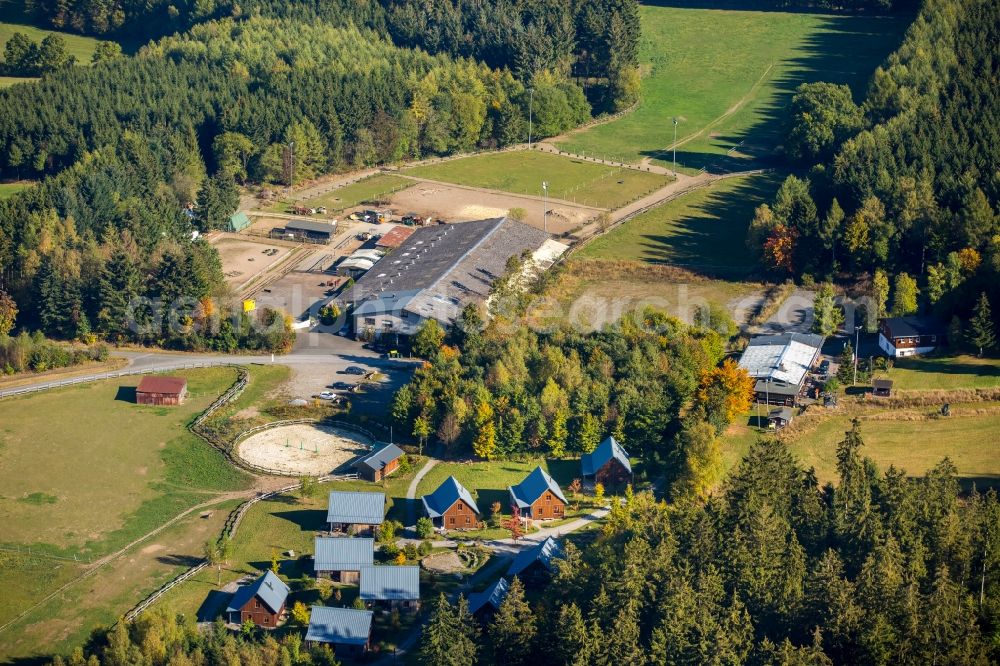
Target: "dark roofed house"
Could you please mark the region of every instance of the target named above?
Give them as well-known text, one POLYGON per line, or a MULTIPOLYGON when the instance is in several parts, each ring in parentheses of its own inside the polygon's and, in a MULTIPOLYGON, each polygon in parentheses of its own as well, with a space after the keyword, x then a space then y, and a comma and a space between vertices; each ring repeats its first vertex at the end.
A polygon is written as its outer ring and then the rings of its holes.
POLYGON ((385 511, 385 494, 378 492, 332 491, 329 493, 327 521, 331 532, 338 531, 347 531, 354 533, 370 530, 383 523, 385 511))
POLYGON ((434 492, 421 498, 426 513, 432 520, 435 526, 444 529, 473 529, 478 526, 479 518, 478 507, 468 490, 463 487, 453 476, 449 476, 434 492))
POLYGON ((873 395, 877 397, 890 397, 891 395, 893 385, 893 381, 889 379, 874 379, 872 383, 873 387, 873 395))
POLYGON ((403 608, 409 610, 418 610, 420 605, 420 589, 419 566, 367 566, 362 568, 360 575, 360 598, 370 605, 377 604, 396 608, 403 608))
POLYGON ((354 584, 359 581, 361 568, 373 564, 374 539, 370 538, 322 537, 316 537, 314 549, 314 568, 317 577, 328 577, 337 582, 354 584))
POLYGON ((388 444, 360 459, 353 465, 360 477, 368 481, 377 482, 390 475, 397 470, 404 452, 397 446, 393 444, 388 444))
POLYGON ((229 621, 234 624, 241 624, 249 620, 259 627, 270 629, 276 628, 281 619, 289 592, 289 587, 271 571, 267 571, 250 585, 241 586, 232 597, 226 610, 229 621))
POLYGON ((879 346, 889 357, 905 357, 932 352, 944 342, 945 331, 939 322, 929 317, 911 316, 886 318, 880 321, 879 346))
POLYGON ((739 364, 755 380, 755 395, 757 402, 781 406, 794 406, 805 387, 809 371, 819 357, 824 338, 819 335, 795 332, 773 335, 762 335, 753 337, 741 356, 739 364))
POLYGON ((289 220, 284 224, 283 235, 286 237, 292 237, 296 239, 319 243, 329 243, 335 234, 336 230, 336 224, 312 220, 289 220))
POLYGON ((305 638, 307 648, 322 644, 332 645, 337 656, 343 658, 359 657, 367 652, 370 646, 373 611, 317 606, 312 606, 309 625, 305 638))
POLYGON ((487 624, 495 614, 508 592, 509 584, 505 578, 501 578, 481 592, 473 593, 468 596, 468 610, 480 623, 487 624))
POLYGON ((520 511, 522 516, 534 520, 541 520, 563 518, 567 502, 558 484, 538 465, 519 485, 508 487, 510 495, 512 508, 516 506, 520 511))
POLYGON ((137 404, 154 405, 170 405, 175 406, 183 403, 187 395, 187 382, 184 378, 165 376, 144 376, 136 389, 136 400, 137 404))
POLYGON ((773 409, 769 412, 768 419, 769 427, 776 429, 781 429, 790 423, 793 417, 793 408, 785 406, 773 409))
POLYGON ((632 470, 628 454, 613 437, 609 436, 591 453, 585 454, 581 457, 582 474, 584 478, 590 478, 606 487, 620 486, 632 482, 632 470))
POLYGON ((527 585, 536 585, 541 584, 548 580, 555 567, 553 560, 564 558, 564 554, 560 546, 552 537, 548 537, 542 542, 534 546, 523 549, 516 555, 507 572, 507 576, 517 576, 527 585))

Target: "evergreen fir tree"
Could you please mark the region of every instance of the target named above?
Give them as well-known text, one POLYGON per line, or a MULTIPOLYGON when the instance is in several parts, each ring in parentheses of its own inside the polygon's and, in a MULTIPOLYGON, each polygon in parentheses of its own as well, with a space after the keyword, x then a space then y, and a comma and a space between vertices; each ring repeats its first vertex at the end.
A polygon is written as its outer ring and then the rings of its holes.
POLYGON ((989 301, 985 292, 981 292, 972 317, 969 322, 968 338, 971 345, 978 349, 978 356, 982 356, 985 350, 992 349, 996 344, 996 335, 989 301))
POLYGON ((499 665, 522 666, 530 662, 536 631, 536 619, 525 598, 523 585, 516 575, 511 581, 508 591, 495 616, 488 632, 490 646, 494 663, 499 665))

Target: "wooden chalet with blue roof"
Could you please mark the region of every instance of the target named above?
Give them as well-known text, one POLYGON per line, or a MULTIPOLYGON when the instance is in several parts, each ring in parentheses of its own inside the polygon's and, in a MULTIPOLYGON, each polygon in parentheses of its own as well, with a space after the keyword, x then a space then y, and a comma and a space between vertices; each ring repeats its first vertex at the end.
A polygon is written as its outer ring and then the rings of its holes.
POLYGON ((520 483, 515 486, 508 487, 512 509, 517 506, 523 518, 537 520, 562 519, 565 515, 565 508, 567 501, 558 484, 539 465, 520 483))
POLYGON ((240 625, 247 621, 266 629, 275 629, 282 619, 290 588, 272 572, 267 571, 250 585, 241 586, 233 596, 225 610, 229 622, 240 625))
POLYGON ((590 479, 607 487, 621 486, 632 482, 632 469, 628 454, 614 438, 609 435, 592 453, 584 454, 581 458, 582 475, 584 479, 590 479))
POLYGON ((507 571, 508 576, 518 576, 526 586, 537 585, 548 581, 555 568, 554 559, 561 559, 565 557, 563 550, 552 537, 548 537, 544 541, 520 551, 515 557, 507 571))
POLYGON ((426 513, 431 519, 436 527, 444 529, 476 529, 479 523, 479 510, 469 491, 457 481, 454 476, 449 476, 434 492, 421 498, 426 513))
POLYGON ((468 610, 480 623, 485 624, 489 623, 506 597, 509 587, 509 582, 502 577, 481 592, 473 593, 468 596, 468 610))

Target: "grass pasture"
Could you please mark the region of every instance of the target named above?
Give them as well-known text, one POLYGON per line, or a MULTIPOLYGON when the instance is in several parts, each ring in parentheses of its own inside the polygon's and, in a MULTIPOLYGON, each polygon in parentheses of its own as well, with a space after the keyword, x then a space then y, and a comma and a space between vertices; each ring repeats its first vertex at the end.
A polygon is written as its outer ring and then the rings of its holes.
POLYGON ((391 174, 376 174, 310 199, 299 199, 282 201, 267 207, 268 212, 290 213, 293 205, 298 204, 312 208, 325 207, 330 211, 340 211, 360 205, 368 201, 382 198, 411 186, 415 183, 412 180, 391 174))
POLYGON ((205 501, 216 493, 245 487, 248 479, 208 445, 185 430, 185 425, 235 381, 236 373, 232 368, 211 368, 176 373, 188 377, 190 398, 177 408, 135 405, 133 399, 139 375, 0 400, 0 509, 4 545, 28 546, 56 555, 94 558, 117 549, 191 506, 205 501))
MULTIPOLYGON (((28 182, 17 182, 13 183, 0 183, 0 200, 4 200, 25 189, 32 186, 32 183, 28 182)), ((4 83, 3 80, 11 77, 0 77, 0 87, 4 87, 4 83)))
POLYGON ((990 388, 1000 386, 1000 359, 980 358, 970 355, 949 356, 915 357, 895 360, 893 368, 887 373, 879 374, 894 381, 894 390, 944 390, 990 388))
POLYGON ((744 278, 755 268, 756 262, 746 249, 745 237, 755 207, 772 196, 781 181, 771 173, 724 179, 659 206, 636 217, 592 241, 576 255, 582 258, 634 261, 653 264, 668 264, 703 274, 727 278, 744 278))
POLYGON ((437 181, 542 197, 542 181, 548 181, 548 197, 594 207, 616 209, 666 185, 672 180, 668 176, 588 162, 554 154, 535 151, 514 151, 468 157, 405 169, 405 174, 437 181))
POLYGON ((636 161, 648 156, 667 166, 673 158, 664 149, 673 142, 673 117, 680 118, 677 134, 679 167, 739 170, 749 157, 768 156, 776 143, 780 112, 797 86, 803 82, 824 81, 849 84, 859 101, 875 68, 896 48, 910 20, 906 17, 845 16, 771 11, 742 11, 671 6, 651 3, 641 6, 642 34, 639 59, 644 73, 639 108, 616 121, 567 135, 558 146, 573 153, 604 155, 617 160, 636 161), (726 153, 739 144, 743 145, 731 156, 726 153))
MULTIPOLYGON (((68 53, 76 58, 76 65, 90 65, 91 59, 97 44, 100 40, 75 34, 37 28, 33 26, 9 22, 0 22, 0 49, 16 33, 24 34, 36 43, 53 34, 61 35, 65 40, 68 53)), ((35 81, 37 78, 27 77, 0 76, 0 89, 18 83, 35 81)))

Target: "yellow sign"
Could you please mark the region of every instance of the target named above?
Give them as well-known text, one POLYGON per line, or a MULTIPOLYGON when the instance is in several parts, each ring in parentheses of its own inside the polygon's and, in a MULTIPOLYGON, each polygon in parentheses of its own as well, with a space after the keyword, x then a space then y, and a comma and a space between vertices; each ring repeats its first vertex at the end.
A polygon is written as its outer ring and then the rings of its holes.
POLYGON ((256 309, 256 305, 255 300, 249 299, 242 302, 244 312, 247 313, 254 311, 256 309))

